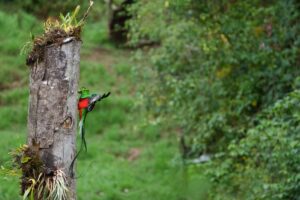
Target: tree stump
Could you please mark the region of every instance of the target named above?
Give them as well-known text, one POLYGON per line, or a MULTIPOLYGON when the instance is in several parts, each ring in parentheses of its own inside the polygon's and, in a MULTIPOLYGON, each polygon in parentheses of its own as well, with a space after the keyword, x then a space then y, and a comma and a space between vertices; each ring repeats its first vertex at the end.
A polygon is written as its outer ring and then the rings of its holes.
POLYGON ((30 65, 30 92, 29 105, 28 128, 28 143, 29 147, 38 146, 39 150, 39 155, 44 166, 48 169, 62 169, 67 176, 67 186, 70 193, 70 199, 76 199, 76 183, 73 174, 69 169, 72 161, 76 154, 76 141, 77 119, 77 96, 79 77, 79 72, 80 52, 81 42, 73 38, 66 38, 62 44, 54 44, 44 47, 43 58, 30 65))

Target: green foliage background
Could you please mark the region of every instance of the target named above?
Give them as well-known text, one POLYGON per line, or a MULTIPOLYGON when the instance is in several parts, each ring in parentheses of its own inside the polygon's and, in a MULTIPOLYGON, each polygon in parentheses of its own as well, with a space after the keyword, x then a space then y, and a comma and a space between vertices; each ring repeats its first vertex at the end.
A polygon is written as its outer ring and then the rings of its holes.
MULTIPOLYGON (((183 198, 192 199, 204 196, 209 185, 198 167, 182 168, 177 161, 178 154, 176 137, 162 137, 163 133, 158 126, 145 119, 143 111, 135 106, 138 101, 136 72, 133 67, 135 63, 130 59, 131 55, 130 50, 117 48, 110 43, 108 37, 107 21, 104 13, 106 6, 95 0, 95 6, 89 16, 88 21, 84 28, 82 37, 80 86, 88 87, 94 92, 104 92, 111 91, 111 97, 96 107, 87 120, 86 132, 87 136, 88 152, 80 155, 77 164, 77 191, 78 199, 99 200, 126 200, 178 199, 183 198), (135 159, 129 159, 134 151, 139 152, 135 159), (199 191, 198 185, 203 185, 199 191), (179 184, 189 182, 189 184, 179 184)), ((28 87, 29 70, 25 63, 26 55, 20 55, 20 51, 25 43, 31 40, 30 31, 35 35, 42 34, 44 15, 54 15, 64 9, 59 7, 40 16, 38 12, 30 12, 23 10, 18 1, 0 1, 0 116, 0 132, 1 136, 0 145, 0 200, 20 200, 19 177, 11 177, 3 173, 2 167, 6 168, 10 166, 11 157, 8 153, 26 142, 28 101, 29 92, 28 87)), ((51 8, 53 1, 37 1, 46 3, 46 8, 51 8)), ((38 8, 39 3, 32 3, 32 8, 38 8)), ((86 6, 87 0, 82 7, 86 6)))
POLYGON ((213 155, 212 161, 206 164, 205 173, 209 175, 214 184, 210 198, 215 199, 297 199, 299 195, 299 160, 297 155, 299 151, 299 71, 300 21, 299 2, 290 0, 266 1, 251 0, 239 1, 198 1, 194 0, 180 1, 141 0, 129 9, 135 18, 129 22, 131 43, 134 45, 145 39, 155 41, 159 44, 142 58, 149 58, 148 62, 136 67, 141 73, 145 70, 151 71, 154 84, 144 86, 143 98, 153 116, 159 116, 162 124, 173 119, 178 123, 171 125, 179 127, 190 148, 186 156, 191 159, 206 153, 213 155))

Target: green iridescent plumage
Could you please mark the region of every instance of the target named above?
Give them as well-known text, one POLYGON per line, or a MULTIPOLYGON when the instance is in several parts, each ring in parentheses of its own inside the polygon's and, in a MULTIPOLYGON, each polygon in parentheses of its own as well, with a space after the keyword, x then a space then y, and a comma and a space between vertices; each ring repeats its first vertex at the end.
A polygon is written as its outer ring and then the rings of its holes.
POLYGON ((70 168, 73 169, 73 166, 76 159, 80 153, 83 147, 84 147, 87 152, 87 146, 85 138, 85 125, 87 114, 93 110, 95 106, 96 103, 109 96, 110 95, 110 91, 109 93, 105 93, 102 95, 95 94, 91 94, 89 90, 88 89, 83 87, 78 93, 80 94, 78 104, 79 120, 80 118, 79 125, 79 133, 81 136, 81 144, 80 148, 78 152, 74 158, 71 164, 70 168))

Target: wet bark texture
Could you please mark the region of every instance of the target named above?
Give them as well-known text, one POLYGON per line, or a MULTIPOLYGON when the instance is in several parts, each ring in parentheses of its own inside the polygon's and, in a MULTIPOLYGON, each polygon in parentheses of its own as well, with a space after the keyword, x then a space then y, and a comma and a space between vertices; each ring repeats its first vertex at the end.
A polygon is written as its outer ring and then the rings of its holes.
POLYGON ((80 48, 81 42, 68 38, 65 43, 59 45, 57 44, 45 47, 44 57, 42 61, 33 64, 30 69, 30 92, 29 105, 28 128, 28 143, 30 147, 34 142, 38 144, 40 149, 40 157, 47 168, 52 169, 62 169, 67 176, 69 189, 71 192, 71 200, 76 199, 76 183, 74 177, 71 177, 69 168, 76 153, 77 107, 77 96, 79 76, 80 48))

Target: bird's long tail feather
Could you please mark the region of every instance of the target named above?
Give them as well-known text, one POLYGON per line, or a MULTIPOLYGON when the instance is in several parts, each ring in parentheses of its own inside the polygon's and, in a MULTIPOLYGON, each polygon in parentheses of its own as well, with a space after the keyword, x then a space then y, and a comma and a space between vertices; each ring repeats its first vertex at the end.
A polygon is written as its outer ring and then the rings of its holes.
MULTIPOLYGON (((81 140, 83 141, 81 141, 85 149, 86 152, 87 150, 87 146, 85 136, 85 120, 86 116, 84 116, 80 122, 79 125, 79 132, 81 136, 81 140)), ((82 149, 82 144, 81 147, 82 149)))
POLYGON ((85 136, 85 121, 86 115, 84 116, 83 117, 79 123, 79 133, 81 136, 81 144, 79 150, 73 159, 69 168, 70 174, 71 172, 71 177, 73 177, 74 176, 73 169, 75 162, 77 158, 81 152, 84 147, 85 151, 87 151, 87 146, 85 136))

